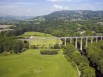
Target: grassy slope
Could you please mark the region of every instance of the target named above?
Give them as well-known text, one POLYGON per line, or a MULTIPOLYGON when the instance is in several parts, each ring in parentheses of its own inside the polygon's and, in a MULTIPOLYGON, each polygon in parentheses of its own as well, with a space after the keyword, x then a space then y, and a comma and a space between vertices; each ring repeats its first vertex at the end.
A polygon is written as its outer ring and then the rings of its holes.
POLYGON ((74 70, 74 69, 71 65, 64 57, 62 53, 63 52, 59 52, 59 54, 54 56, 44 56, 39 54, 39 50, 36 50, 30 49, 25 52, 19 55, 4 56, 0 56, 0 77, 78 77, 78 75, 77 70, 74 70))
POLYGON ((46 47, 49 45, 53 46, 54 44, 59 44, 60 41, 58 38, 54 37, 52 35, 49 34, 41 33, 41 32, 26 32, 23 35, 20 35, 19 37, 29 38, 30 36, 33 36, 34 39, 27 42, 29 42, 29 44, 31 46, 31 45, 40 45, 41 47, 43 45, 46 47), (49 37, 50 39, 47 39, 49 37), (35 40, 34 40, 35 39, 35 40))
POLYGON ((53 38, 51 39, 47 40, 49 39, 42 39, 30 40, 29 43, 30 47, 32 45, 41 45, 42 47, 42 45, 46 46, 51 45, 59 44, 60 40, 58 39, 53 38))
POLYGON ((25 32, 24 34, 19 36, 19 37, 28 38, 31 36, 40 37, 52 37, 52 35, 44 33, 38 32, 25 32))

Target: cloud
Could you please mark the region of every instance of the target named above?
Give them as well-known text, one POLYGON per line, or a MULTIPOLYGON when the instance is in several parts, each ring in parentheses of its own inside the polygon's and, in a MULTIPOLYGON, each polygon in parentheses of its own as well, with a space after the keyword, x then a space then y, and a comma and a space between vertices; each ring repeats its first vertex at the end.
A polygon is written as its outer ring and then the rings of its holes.
POLYGON ((70 1, 72 0, 48 0, 46 1, 57 2, 61 2, 70 1))
POLYGON ((60 10, 68 10, 69 8, 70 7, 59 5, 55 4, 53 7, 55 8, 53 9, 60 10))

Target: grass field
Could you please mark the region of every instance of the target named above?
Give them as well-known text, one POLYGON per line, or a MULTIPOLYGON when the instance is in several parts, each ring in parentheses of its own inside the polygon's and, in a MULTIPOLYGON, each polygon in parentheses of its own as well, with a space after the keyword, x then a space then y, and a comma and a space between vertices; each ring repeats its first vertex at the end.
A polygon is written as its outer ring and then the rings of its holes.
POLYGON ((61 42, 62 43, 59 39, 55 38, 57 39, 54 38, 48 39, 44 37, 42 37, 42 39, 40 38, 37 39, 36 37, 35 40, 30 40, 28 41, 30 46, 34 45, 38 46, 42 46, 46 47, 56 45, 54 44, 59 44, 61 42), (44 38, 45 39, 43 39, 43 38, 44 38))
POLYGON ((53 55, 55 56, 51 55, 51 56, 49 55, 43 56, 45 55, 40 55, 40 50, 36 50, 30 49, 26 51, 25 52, 20 54, 21 55, 16 55, 4 56, 0 56, 0 77, 78 77, 78 75, 77 70, 74 70, 74 69, 68 61, 64 57, 61 50, 60 52, 59 50, 59 54, 57 55, 53 55))
POLYGON ((32 38, 29 42, 28 40, 30 46, 34 45, 39 46, 45 46, 43 47, 53 46, 53 45, 61 43, 62 44, 61 40, 60 40, 56 37, 52 36, 52 35, 38 32, 25 32, 24 34, 19 36, 19 37, 28 38, 31 36, 32 36, 32 38))
POLYGON ((19 37, 28 38, 31 36, 40 37, 52 37, 52 35, 44 33, 38 32, 25 32, 24 34, 19 36, 19 37))

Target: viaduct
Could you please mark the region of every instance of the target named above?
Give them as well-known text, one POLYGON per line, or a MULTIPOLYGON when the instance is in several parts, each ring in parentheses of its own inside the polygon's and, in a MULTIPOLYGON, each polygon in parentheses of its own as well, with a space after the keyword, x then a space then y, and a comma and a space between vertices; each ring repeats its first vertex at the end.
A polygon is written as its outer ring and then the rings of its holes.
POLYGON ((83 50, 83 42, 85 39, 85 47, 89 46, 88 45, 88 41, 90 40, 91 44, 95 39, 95 42, 98 42, 99 40, 103 40, 103 36, 82 36, 78 37, 62 37, 58 38, 61 40, 64 39, 64 44, 66 47, 67 41, 68 38, 71 44, 73 39, 75 43, 75 47, 77 48, 77 44, 79 38, 80 41, 80 50, 83 50))
MULTIPOLYGON (((60 41, 59 46, 61 46, 63 44, 66 46, 67 45, 67 41, 68 39, 70 43, 74 42, 75 47, 77 48, 78 39, 80 42, 80 49, 82 52, 83 48, 83 42, 85 42, 85 47, 89 46, 88 45, 89 40, 92 44, 93 41, 98 42, 99 40, 103 40, 103 36, 76 36, 74 37, 59 37, 54 39, 59 39, 63 41, 64 43, 61 43, 60 41)), ((22 41, 27 40, 31 40, 30 38, 28 39, 18 39, 20 40, 24 40, 22 41)), ((48 37, 45 39, 53 39, 55 38, 48 37)), ((34 38, 31 39, 34 40, 36 39, 34 38)), ((42 39, 42 38, 41 37, 41 39, 42 39)))

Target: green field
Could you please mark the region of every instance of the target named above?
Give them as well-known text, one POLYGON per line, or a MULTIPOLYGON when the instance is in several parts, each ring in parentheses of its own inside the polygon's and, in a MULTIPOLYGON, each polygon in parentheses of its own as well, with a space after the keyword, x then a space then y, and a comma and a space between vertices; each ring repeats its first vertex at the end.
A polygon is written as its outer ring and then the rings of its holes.
POLYGON ((57 55, 40 55, 40 50, 28 49, 30 50, 25 51, 25 52, 18 55, 1 56, 0 57, 0 77, 78 77, 78 75, 77 70, 74 70, 74 69, 68 61, 64 57, 62 53, 62 50, 58 52, 60 53, 57 55))
POLYGON ((30 46, 34 45, 39 46, 45 46, 43 47, 54 46, 55 44, 59 44, 61 42, 62 43, 59 39, 55 38, 57 39, 54 38, 48 39, 44 37, 40 38, 36 38, 32 40, 30 40, 28 41, 30 46))
POLYGON ((30 36, 41 37, 52 37, 52 35, 44 33, 38 32, 26 32, 22 35, 21 35, 17 37, 29 38, 30 36))
POLYGON ((52 35, 38 32, 25 32, 24 34, 19 36, 19 37, 28 38, 32 37, 33 38, 29 41, 28 41, 30 46, 35 45, 39 47, 39 46, 42 47, 40 46, 49 47, 47 46, 51 47, 49 46, 55 46, 53 45, 61 43, 62 44, 61 40, 60 40, 56 37, 52 36, 52 35))

